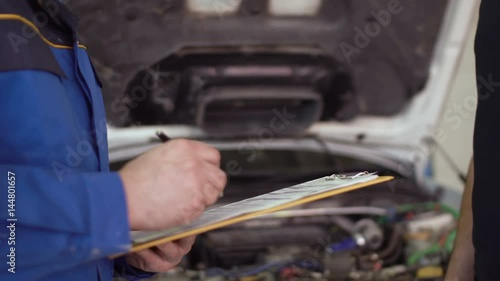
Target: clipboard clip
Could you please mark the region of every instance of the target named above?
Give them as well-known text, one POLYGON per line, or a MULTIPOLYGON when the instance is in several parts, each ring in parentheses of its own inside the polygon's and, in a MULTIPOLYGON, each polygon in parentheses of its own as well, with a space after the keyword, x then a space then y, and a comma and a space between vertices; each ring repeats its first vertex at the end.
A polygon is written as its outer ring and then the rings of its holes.
POLYGON ((362 176, 371 175, 377 174, 377 172, 370 173, 367 171, 365 171, 363 172, 356 173, 352 174, 333 174, 329 176, 325 177, 325 180, 334 181, 332 180, 341 179, 339 180, 348 179, 354 179, 362 176))

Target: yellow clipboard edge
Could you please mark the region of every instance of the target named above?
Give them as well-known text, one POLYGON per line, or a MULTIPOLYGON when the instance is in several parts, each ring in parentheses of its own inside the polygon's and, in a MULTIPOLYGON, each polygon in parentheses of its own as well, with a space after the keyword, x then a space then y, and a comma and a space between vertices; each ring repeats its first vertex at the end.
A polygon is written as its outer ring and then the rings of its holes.
MULTIPOLYGON (((391 176, 381 176, 376 179, 329 191, 313 195, 261 211, 254 212, 246 214, 209 225, 174 235, 161 238, 151 241, 133 245, 131 249, 128 253, 136 252, 162 244, 191 236, 196 235, 220 228, 257 217, 266 214, 286 209, 315 201, 344 193, 365 187, 370 186, 389 181, 395 178, 391 176)), ((115 258, 124 254, 112 256, 110 258, 115 258)))

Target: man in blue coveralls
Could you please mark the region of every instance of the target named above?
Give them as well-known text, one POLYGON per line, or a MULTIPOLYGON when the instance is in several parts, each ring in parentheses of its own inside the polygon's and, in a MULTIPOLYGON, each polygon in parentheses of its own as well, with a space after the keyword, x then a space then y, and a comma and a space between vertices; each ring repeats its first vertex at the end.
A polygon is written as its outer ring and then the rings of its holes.
POLYGON ((156 230, 184 224, 198 217, 207 206, 215 202, 226 183, 226 175, 219 169, 220 155, 218 151, 201 143, 185 140, 175 140, 162 145, 133 160, 117 173, 109 172, 105 116, 99 83, 85 49, 77 40, 75 19, 63 4, 55 0, 1 0, 0 5, 0 124, 1 131, 0 142, 0 280, 48 280, 52 281, 111 280, 114 274, 134 281, 171 269, 190 250, 194 237, 177 241, 110 261, 108 256, 125 252, 131 247, 129 230, 156 230))

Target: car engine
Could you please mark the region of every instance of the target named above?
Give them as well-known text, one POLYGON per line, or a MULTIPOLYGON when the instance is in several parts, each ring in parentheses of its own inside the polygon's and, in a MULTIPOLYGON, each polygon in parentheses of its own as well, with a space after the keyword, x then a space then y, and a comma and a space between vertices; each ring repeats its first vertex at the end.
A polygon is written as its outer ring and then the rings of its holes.
MULTIPOLYGON (((155 277, 150 280, 215 281, 235 280, 244 281, 300 280, 442 280, 453 245, 458 212, 451 207, 438 203, 439 193, 431 194, 418 187, 414 180, 403 177, 388 169, 351 158, 314 153, 283 151, 260 151, 254 160, 241 168, 243 172, 229 177, 229 183, 219 204, 226 204, 320 177, 334 166, 335 173, 358 170, 377 170, 382 175, 392 175, 396 177, 394 181, 343 194, 307 204, 297 208, 277 212, 199 235, 191 251, 175 269, 155 277)), ((235 152, 223 152, 223 166, 236 158, 235 152)), ((124 163, 115 163, 111 168, 116 169, 124 163)))

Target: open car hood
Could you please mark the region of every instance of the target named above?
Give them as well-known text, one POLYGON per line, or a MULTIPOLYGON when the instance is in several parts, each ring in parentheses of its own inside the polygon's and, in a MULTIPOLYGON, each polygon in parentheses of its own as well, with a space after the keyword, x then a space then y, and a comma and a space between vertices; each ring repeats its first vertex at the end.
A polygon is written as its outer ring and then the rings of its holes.
POLYGON ((111 161, 127 159, 157 144, 151 142, 155 129, 163 129, 172 137, 201 139, 222 149, 239 149, 246 144, 256 147, 299 147, 312 150, 327 147, 332 153, 351 154, 392 167, 401 174, 421 175, 428 162, 430 146, 441 137, 436 127, 458 63, 477 1, 343 0, 258 0, 126 1, 92 1, 72 1, 68 4, 80 18, 81 37, 87 45, 100 78, 104 85, 103 92, 109 120, 109 144, 111 161))

